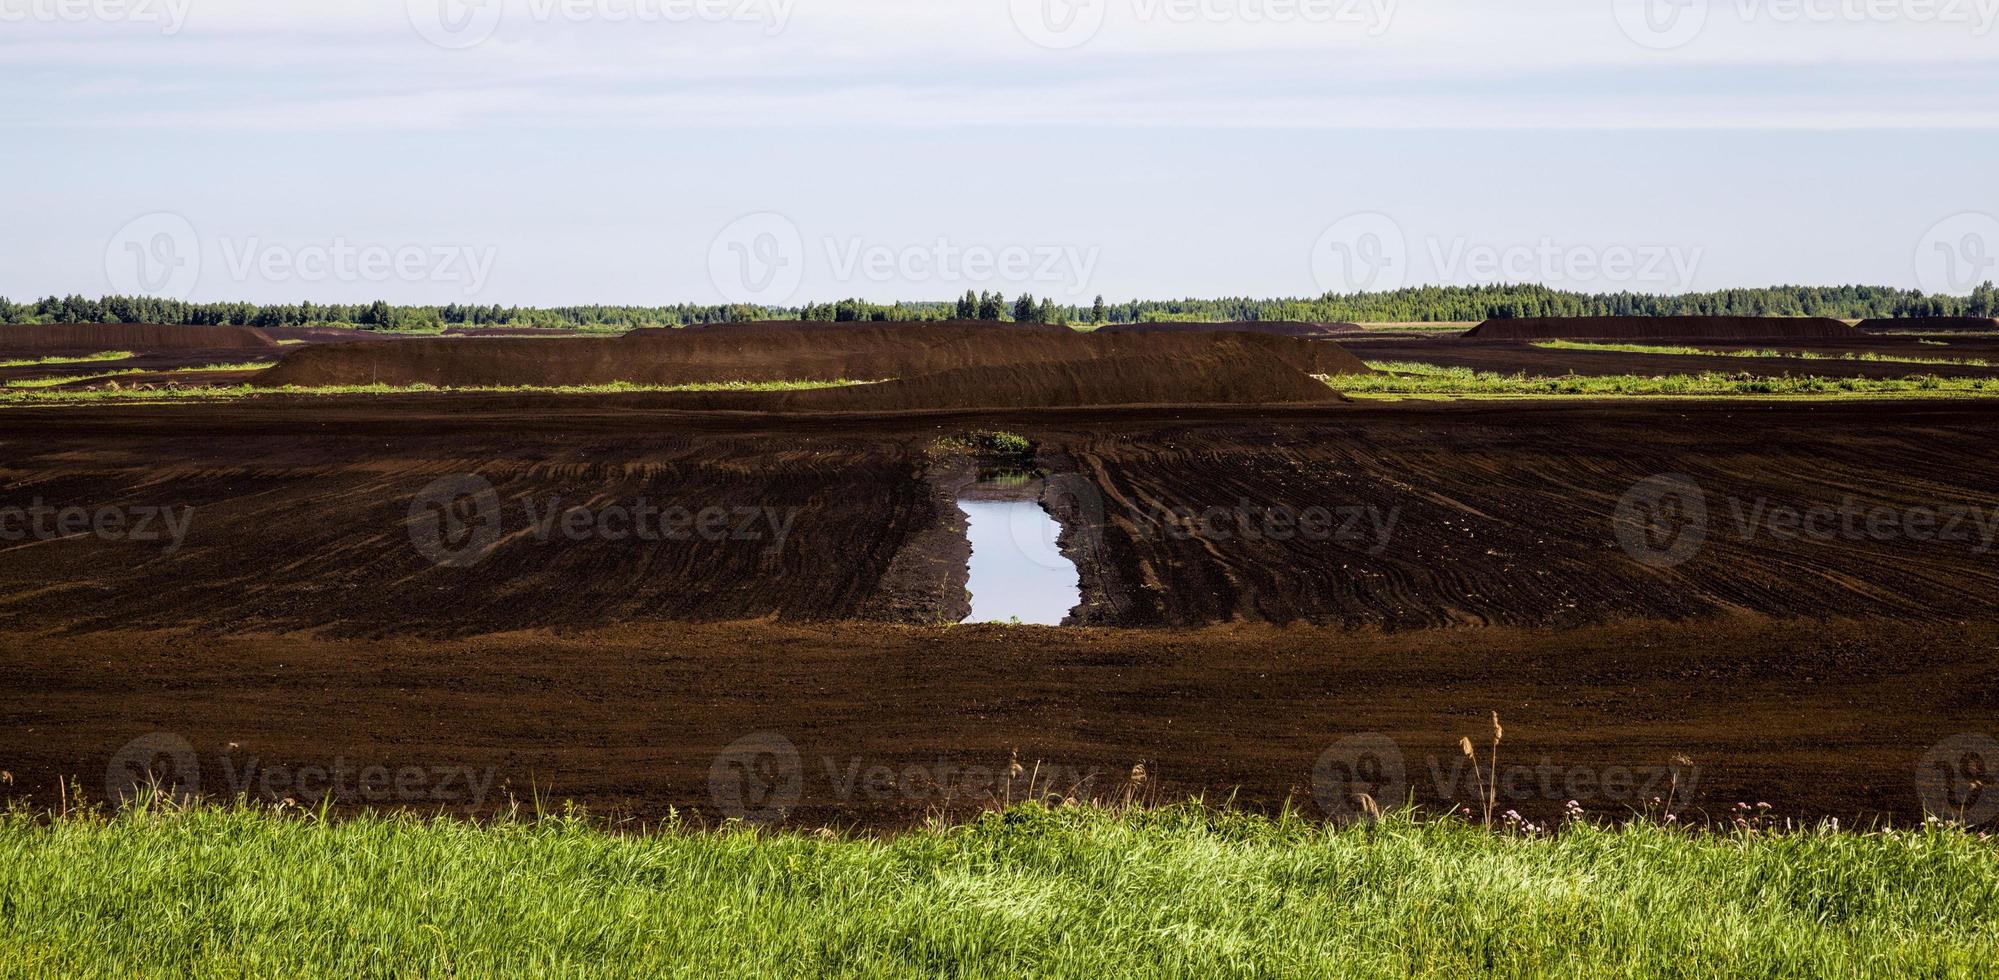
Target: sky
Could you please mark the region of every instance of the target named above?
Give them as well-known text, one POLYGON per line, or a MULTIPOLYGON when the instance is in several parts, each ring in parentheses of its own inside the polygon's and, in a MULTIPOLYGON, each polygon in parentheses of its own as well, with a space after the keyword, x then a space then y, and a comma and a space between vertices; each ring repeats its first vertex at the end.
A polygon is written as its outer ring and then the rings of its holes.
POLYGON ((1662 293, 1744 286, 1862 282, 1960 294, 1999 273, 1999 0, 292 0, 0 0, 0 296, 136 293, 200 300, 566 305, 941 299, 984 289, 1060 300, 1311 295, 1434 283, 1538 282, 1561 288, 1662 293))

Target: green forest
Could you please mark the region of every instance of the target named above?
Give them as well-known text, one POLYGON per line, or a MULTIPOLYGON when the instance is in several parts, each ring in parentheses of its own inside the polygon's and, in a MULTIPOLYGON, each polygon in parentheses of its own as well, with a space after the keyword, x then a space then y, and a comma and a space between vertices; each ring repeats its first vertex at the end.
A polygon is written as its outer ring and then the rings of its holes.
POLYGON ((975 319, 1078 324, 1183 321, 1437 322, 1537 316, 1632 315, 1813 315, 1847 319, 1919 316, 1999 316, 1999 293, 1989 281, 1966 296, 1926 295, 1920 291, 1873 286, 1782 286, 1671 295, 1567 292, 1536 285, 1432 286, 1311 298, 1136 300, 1108 304, 1100 295, 1091 305, 1063 304, 1026 294, 1010 298, 998 292, 971 292, 952 300, 883 304, 854 299, 787 307, 679 304, 655 306, 582 305, 538 308, 492 305, 295 304, 197 303, 145 297, 51 297, 19 303, 0 297, 0 323, 161 323, 275 327, 334 326, 400 332, 436 332, 452 328, 529 327, 616 331, 638 328, 773 319, 835 321, 975 319))

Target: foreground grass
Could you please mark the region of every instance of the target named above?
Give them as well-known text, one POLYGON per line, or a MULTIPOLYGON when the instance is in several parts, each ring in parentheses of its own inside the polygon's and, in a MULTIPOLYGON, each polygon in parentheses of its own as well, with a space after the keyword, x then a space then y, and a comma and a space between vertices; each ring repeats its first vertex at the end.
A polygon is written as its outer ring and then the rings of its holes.
POLYGON ((0 821, 0 972, 73 976, 380 976, 393 974, 702 976, 1335 975, 1847 976, 1980 975, 1999 958, 1999 844, 1958 830, 1697 835, 1640 824, 1612 830, 1577 824, 1552 837, 1504 836, 1460 824, 1397 821, 1347 829, 1215 812, 1190 805, 1149 812, 1017 808, 967 827, 926 829, 885 840, 729 831, 612 835, 574 818, 478 825, 387 816, 329 822, 240 808, 0 821))
MULTIPOLYGON (((224 401, 279 396, 392 395, 436 393, 479 393, 606 394, 660 392, 778 392, 872 384, 876 381, 831 380, 825 381, 714 382, 677 385, 646 385, 621 382, 574 386, 506 386, 442 387, 424 384, 406 385, 373 384, 361 385, 253 387, 247 384, 148 388, 36 390, 14 386, 0 389, 0 406, 224 401)), ((241 365, 216 365, 187 371, 241 370, 241 365)))
POLYGON ((1542 377, 1523 374, 1510 375, 1422 363, 1368 361, 1378 375, 1325 375, 1326 384, 1343 393, 1365 396, 1429 397, 1536 397, 1559 396, 1613 397, 1644 396, 1746 397, 1775 396, 1800 397, 1999 397, 1999 379, 1924 376, 1898 379, 1836 378, 1785 376, 1768 377, 1706 372, 1695 374, 1648 376, 1631 375, 1542 377))
POLYGON ((1978 358, 1954 358, 1870 352, 1829 352, 1764 349, 1714 349, 1691 346, 1551 340, 1534 342, 1533 346, 1547 349, 1697 356, 1733 357, 1885 363, 1900 363, 1936 366, 1991 367, 1990 361, 1978 358))

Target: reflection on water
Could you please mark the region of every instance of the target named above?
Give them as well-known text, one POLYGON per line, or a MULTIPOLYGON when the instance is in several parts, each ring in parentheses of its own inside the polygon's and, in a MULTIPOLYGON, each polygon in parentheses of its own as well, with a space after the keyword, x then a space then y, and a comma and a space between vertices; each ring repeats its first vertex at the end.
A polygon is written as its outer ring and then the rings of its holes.
MULTIPOLYGON (((965 622, 1019 622, 1027 624, 1058 625, 1080 601, 1080 579, 1074 564, 1055 546, 1060 527, 1035 499, 969 499, 960 499, 959 506, 968 516, 967 534, 972 550, 968 588, 971 594, 971 613, 965 622)), ((1006 483, 982 481, 982 486, 1007 487, 1006 483)))
POLYGON ((980 489, 1010 491, 1024 490, 1041 478, 1035 469, 1009 466, 982 466, 978 471, 978 480, 977 485, 980 489))

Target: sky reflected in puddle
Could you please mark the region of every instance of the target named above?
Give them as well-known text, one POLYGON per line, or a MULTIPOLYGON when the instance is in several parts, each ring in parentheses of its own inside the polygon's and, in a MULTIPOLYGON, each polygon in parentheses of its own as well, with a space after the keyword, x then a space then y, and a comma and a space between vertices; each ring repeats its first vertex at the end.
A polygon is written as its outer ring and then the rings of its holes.
POLYGON ((969 588, 972 612, 964 622, 1019 622, 1024 624, 1059 625, 1080 602, 1080 578, 1074 565, 1055 545, 1061 526, 1033 499, 961 499, 958 504, 968 517, 967 534, 971 547, 969 588))

